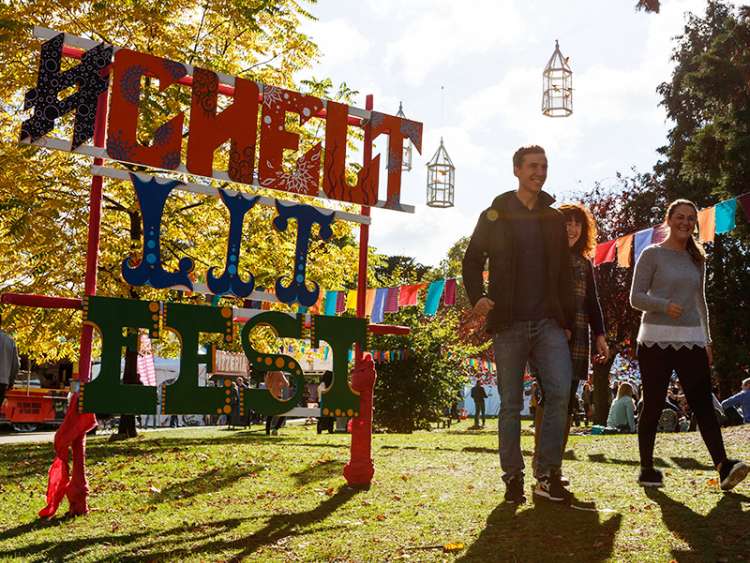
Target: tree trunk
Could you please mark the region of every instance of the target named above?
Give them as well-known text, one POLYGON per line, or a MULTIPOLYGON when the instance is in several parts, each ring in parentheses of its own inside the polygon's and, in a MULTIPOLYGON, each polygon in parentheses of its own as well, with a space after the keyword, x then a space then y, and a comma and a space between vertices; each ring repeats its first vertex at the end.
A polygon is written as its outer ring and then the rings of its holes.
MULTIPOLYGON (((125 360, 123 376, 123 384, 141 384, 137 371, 138 347, 138 330, 128 330, 128 342, 125 353, 125 360)), ((116 439, 122 439, 133 438, 138 435, 136 430, 135 415, 131 414, 120 414, 119 426, 116 439)), ((130 232, 131 248, 135 248, 139 245, 141 236, 142 235, 140 213, 136 211, 129 212, 130 218, 130 232)), ((132 285, 129 289, 131 300, 140 298, 137 291, 132 285)))
POLYGON ((614 352, 605 364, 594 363, 593 368, 593 390, 594 412, 594 424, 599 425, 606 426, 609 408, 609 396, 610 392, 609 385, 609 373, 614 360, 615 355, 614 352))

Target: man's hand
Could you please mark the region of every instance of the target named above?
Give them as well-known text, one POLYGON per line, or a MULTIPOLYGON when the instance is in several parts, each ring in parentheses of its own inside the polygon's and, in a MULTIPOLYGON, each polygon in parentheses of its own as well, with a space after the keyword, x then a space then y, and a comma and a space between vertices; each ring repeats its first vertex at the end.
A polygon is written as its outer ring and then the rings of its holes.
POLYGON ((486 316, 489 311, 494 308, 495 302, 487 297, 481 297, 474 306, 472 311, 475 315, 482 316, 486 316))
POLYGON ((596 346, 597 354, 593 360, 597 363, 605 363, 609 357, 609 349, 604 335, 598 335, 595 342, 596 346))
POLYGON ((709 344, 705 347, 707 355, 708 361, 708 365, 712 367, 713 361, 713 357, 712 346, 713 345, 709 344))
POLYGON ((670 302, 667 307, 666 313, 672 318, 675 319, 679 318, 682 314, 683 310, 682 306, 672 302, 670 302))
POLYGON ((572 337, 572 331, 568 329, 564 329, 564 331, 566 338, 567 341, 571 341, 572 337))

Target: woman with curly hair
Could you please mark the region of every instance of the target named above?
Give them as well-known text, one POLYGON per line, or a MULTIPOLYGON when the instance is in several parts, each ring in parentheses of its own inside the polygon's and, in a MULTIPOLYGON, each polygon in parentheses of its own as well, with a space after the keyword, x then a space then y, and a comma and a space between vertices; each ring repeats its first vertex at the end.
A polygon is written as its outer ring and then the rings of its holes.
MULTIPOLYGON (((572 409, 576 408, 576 395, 580 380, 588 379, 590 347, 590 339, 589 326, 593 332, 597 354, 594 359, 599 362, 606 361, 609 355, 609 349, 605 338, 606 330, 597 292, 593 266, 591 259, 595 252, 597 233, 596 224, 589 210, 581 204, 563 204, 558 208, 565 216, 572 273, 575 308, 575 322, 569 337, 569 345, 573 368, 573 375, 569 405, 569 411, 562 451, 566 448, 573 413, 572 409)), ((542 388, 542 398, 536 410, 535 419, 535 446, 538 445, 539 433, 544 411, 544 397, 542 388)), ((536 466, 536 446, 533 465, 536 466)), ((562 478, 564 486, 568 480, 562 478)))

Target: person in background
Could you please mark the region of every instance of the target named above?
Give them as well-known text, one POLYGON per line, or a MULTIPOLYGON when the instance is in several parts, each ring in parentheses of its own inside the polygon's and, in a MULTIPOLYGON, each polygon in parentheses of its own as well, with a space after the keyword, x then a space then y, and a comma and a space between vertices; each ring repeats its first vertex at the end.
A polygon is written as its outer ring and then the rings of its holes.
POLYGON ((742 383, 742 390, 736 394, 724 400, 721 405, 725 412, 729 408, 741 408, 744 423, 750 423, 750 378, 745 378, 742 383))
POLYGON ((480 426, 479 421, 481 412, 481 427, 485 427, 486 417, 486 413, 485 400, 488 396, 478 377, 477 377, 475 385, 471 388, 471 396, 475 404, 474 427, 479 428, 480 426))
MULTIPOLYGON (((264 377, 267 390, 277 399, 285 399, 290 387, 289 381, 283 372, 277 371, 268 371, 264 377)), ((265 429, 266 435, 277 435, 279 430, 285 423, 285 416, 267 416, 266 419, 265 429)))
POLYGON ((591 385, 587 382, 584 383, 582 393, 582 399, 584 416, 585 426, 588 427, 591 420, 593 420, 593 414, 592 410, 593 404, 593 394, 591 389, 591 385))
POLYGON ((636 263, 630 295, 631 306, 643 312, 638 337, 638 358, 642 376, 644 406, 638 426, 638 436, 641 469, 638 482, 643 486, 663 486, 663 474, 654 468, 653 457, 657 426, 664 404, 672 372, 676 371, 691 409, 695 415, 700 432, 718 472, 722 490, 731 490, 750 473, 750 464, 727 457, 721 432, 712 404, 710 368, 713 358, 705 290, 706 259, 704 250, 693 236, 697 223, 698 210, 693 202, 680 198, 669 205, 666 215, 669 236, 662 242, 643 249, 636 263))
MULTIPOLYGON (((333 371, 327 370, 322 374, 320 382, 317 389, 318 393, 318 401, 319 407, 322 403, 323 392, 333 384, 333 371)), ((334 417, 324 416, 323 417, 322 412, 317 421, 317 434, 321 434, 325 429, 330 434, 334 433, 334 417)))
POLYGON ((532 426, 536 425, 535 424, 536 416, 536 411, 538 407, 538 401, 539 389, 538 384, 535 379, 532 383, 530 391, 530 412, 532 419, 532 426))
MULTIPOLYGON (((6 391, 12 388, 18 373, 20 364, 16 344, 12 337, 1 329, 0 331, 0 406, 3 403, 6 391)), ((0 313, 0 329, 2 326, 2 316, 0 313)))
POLYGON ((636 429, 634 410, 633 388, 629 382, 621 382, 618 388, 617 398, 613 402, 610 408, 607 421, 607 427, 616 428, 619 432, 626 433, 634 433, 636 429))

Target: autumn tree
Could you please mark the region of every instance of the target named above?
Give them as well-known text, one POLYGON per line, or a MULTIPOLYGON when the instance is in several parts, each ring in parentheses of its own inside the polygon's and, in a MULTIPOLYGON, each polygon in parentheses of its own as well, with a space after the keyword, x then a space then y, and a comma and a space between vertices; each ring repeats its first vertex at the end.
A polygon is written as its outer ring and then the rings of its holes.
MULTIPOLYGON (((10 1, 0 5, 0 79, 4 85, 0 121, 3 143, 0 148, 0 291, 80 297, 83 291, 90 177, 89 158, 16 143, 23 118, 23 94, 35 84, 39 42, 31 36, 34 24, 272 85, 299 90, 293 79, 296 72, 313 64, 318 54, 317 46, 299 29, 301 21, 310 17, 301 1, 209 2, 198 5, 186 0, 102 2, 46 1, 10 1)), ((199 278, 211 266, 223 266, 229 214, 218 199, 181 192, 170 195, 164 217, 162 251, 166 268, 174 268, 181 257, 193 258, 199 278)), ((140 211, 131 184, 105 179, 98 290, 103 295, 204 301, 200 296, 128 287, 119 272, 126 256, 139 256, 142 240, 140 211)), ((21 352, 40 362, 77 358, 80 312, 8 307, 5 317, 7 327, 16 333, 21 352)), ((270 228, 275 209, 257 206, 247 214, 239 270, 254 273, 257 287, 273 287, 276 277, 292 272, 295 238, 293 227, 281 234, 270 228)), ((356 252, 351 225, 337 220, 332 239, 326 244, 312 237, 307 275, 325 288, 350 283, 356 271, 356 252)), ((161 93, 148 79, 144 79, 138 132, 141 142, 148 142, 157 127, 177 111, 189 109, 190 88, 174 86, 161 93)), ((347 101, 356 93, 343 84, 336 92, 326 79, 302 85, 317 95, 328 94, 347 101)), ((302 131, 301 152, 322 139, 321 119, 312 119, 302 131)), ((61 120, 60 135, 69 133, 71 121, 69 115, 61 120)), ((178 343, 167 338, 161 346, 174 353, 178 343)), ((226 162, 226 151, 217 151, 218 169, 226 162)), ((265 195, 294 199, 295 195, 270 191, 265 195)))
MULTIPOLYGON (((683 197, 693 200, 700 207, 708 207, 720 201, 748 192, 747 178, 750 174, 750 53, 750 8, 737 9, 729 3, 713 0, 708 2, 705 15, 690 15, 673 53, 674 69, 670 79, 659 86, 663 106, 672 123, 666 145, 660 149, 662 158, 655 168, 658 182, 663 185, 668 200, 683 197)), ((723 396, 739 388, 739 382, 747 375, 750 353, 744 343, 750 339, 750 227, 740 209, 737 213, 737 227, 729 233, 716 236, 715 243, 708 243, 707 290, 716 372, 723 396)))

